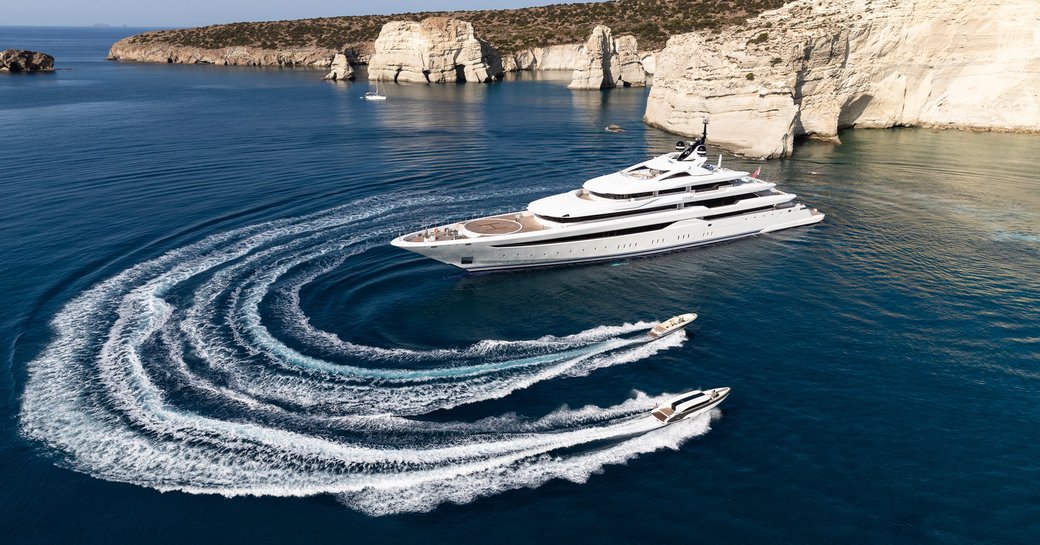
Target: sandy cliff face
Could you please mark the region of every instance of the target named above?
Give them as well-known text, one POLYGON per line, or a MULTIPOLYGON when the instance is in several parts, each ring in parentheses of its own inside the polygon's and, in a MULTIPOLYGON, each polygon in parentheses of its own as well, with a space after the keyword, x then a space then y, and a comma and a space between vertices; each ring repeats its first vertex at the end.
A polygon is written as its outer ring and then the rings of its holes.
POLYGON ((325 67, 330 65, 337 51, 321 48, 306 48, 271 50, 248 46, 239 46, 214 49, 176 45, 163 42, 140 43, 129 37, 116 42, 109 50, 108 60, 166 63, 297 67, 325 67))
POLYGON ((576 70, 584 61, 583 44, 563 44, 543 47, 538 47, 521 50, 506 56, 503 60, 506 71, 532 70, 576 70))
POLYGON ((375 50, 369 62, 369 79, 386 81, 434 83, 469 82, 490 82, 501 78, 504 73, 501 57, 491 45, 476 36, 470 23, 453 19, 434 17, 418 22, 392 22, 385 24, 375 43, 375 50))
POLYGON ((674 36, 657 58, 655 78, 644 119, 648 123, 680 134, 697 135, 702 117, 711 118, 710 141, 739 153, 759 157, 776 157, 791 154, 795 136, 834 138, 841 127, 931 126, 993 130, 1040 131, 1040 2, 1033 0, 800 0, 747 21, 745 25, 713 37, 703 32, 674 36))

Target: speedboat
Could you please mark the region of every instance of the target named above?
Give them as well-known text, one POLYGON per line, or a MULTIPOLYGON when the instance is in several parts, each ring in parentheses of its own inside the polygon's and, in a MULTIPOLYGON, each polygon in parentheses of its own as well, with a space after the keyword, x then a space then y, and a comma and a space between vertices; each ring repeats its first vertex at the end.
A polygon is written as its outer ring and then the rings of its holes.
POLYGON ((675 316, 654 326, 647 334, 654 339, 660 338, 683 329, 697 319, 698 315, 694 313, 688 313, 675 316))
POLYGON ((721 154, 717 164, 708 164, 704 142, 707 135, 707 125, 698 142, 677 142, 675 152, 655 157, 622 170, 588 180, 581 188, 532 201, 526 210, 452 223, 405 234, 394 239, 390 244, 469 271, 489 271, 590 262, 649 255, 761 234, 822 221, 825 214, 794 202, 796 195, 774 189, 776 184, 759 179, 756 174, 721 167, 721 154))
POLYGON ((666 424, 705 412, 720 404, 730 393, 730 387, 720 387, 708 390, 694 390, 675 397, 662 404, 651 411, 652 416, 666 424))

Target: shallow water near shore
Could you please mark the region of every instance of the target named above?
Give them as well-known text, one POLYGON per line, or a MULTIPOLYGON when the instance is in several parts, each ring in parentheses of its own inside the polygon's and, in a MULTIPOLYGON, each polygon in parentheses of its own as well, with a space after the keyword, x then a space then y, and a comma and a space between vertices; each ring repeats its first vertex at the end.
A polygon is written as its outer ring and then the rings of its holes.
POLYGON ((321 82, 321 71, 124 64, 103 61, 108 45, 136 29, 38 29, 0 27, 0 43, 52 53, 60 73, 0 77, 0 147, 13 151, 0 177, 2 416, 0 427, 0 532, 10 543, 241 542, 561 541, 618 543, 704 539, 731 542, 1035 543, 1040 537, 1040 180, 1034 165, 1037 136, 909 129, 843 132, 841 146, 806 141, 793 159, 761 163, 726 157, 727 166, 755 170, 828 215, 816 226, 645 259, 509 273, 472 275, 388 246, 393 235, 453 219, 506 211, 670 148, 676 137, 641 125, 647 91, 570 92, 566 74, 525 74, 494 86, 389 85, 385 104, 361 101, 370 84, 321 82), (666 394, 717 385, 734 389, 721 408, 704 417, 662 428, 645 413, 666 394), (690 310, 701 316, 684 334, 645 344, 639 336, 657 320, 690 310), (620 135, 602 130, 611 123, 628 129, 620 135))

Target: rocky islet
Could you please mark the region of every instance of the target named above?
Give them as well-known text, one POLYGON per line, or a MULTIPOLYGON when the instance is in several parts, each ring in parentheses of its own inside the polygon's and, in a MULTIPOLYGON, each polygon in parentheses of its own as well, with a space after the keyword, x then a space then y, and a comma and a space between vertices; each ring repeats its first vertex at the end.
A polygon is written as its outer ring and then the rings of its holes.
POLYGON ((48 54, 34 51, 11 49, 0 51, 0 72, 16 73, 29 72, 52 72, 54 69, 54 57, 48 54))

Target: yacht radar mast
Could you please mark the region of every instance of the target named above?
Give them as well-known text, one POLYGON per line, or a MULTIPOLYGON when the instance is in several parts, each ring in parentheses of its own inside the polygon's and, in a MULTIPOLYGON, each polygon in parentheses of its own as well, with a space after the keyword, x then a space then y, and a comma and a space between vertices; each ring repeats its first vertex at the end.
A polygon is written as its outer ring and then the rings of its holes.
POLYGON ((700 156, 706 156, 707 151, 706 148, 707 128, 709 123, 707 118, 703 118, 703 130, 702 135, 699 140, 690 142, 688 141, 678 141, 675 146, 676 150, 683 151, 677 156, 676 160, 681 161, 688 159, 691 155, 695 157, 700 156))

